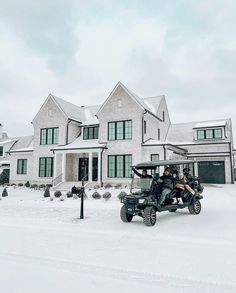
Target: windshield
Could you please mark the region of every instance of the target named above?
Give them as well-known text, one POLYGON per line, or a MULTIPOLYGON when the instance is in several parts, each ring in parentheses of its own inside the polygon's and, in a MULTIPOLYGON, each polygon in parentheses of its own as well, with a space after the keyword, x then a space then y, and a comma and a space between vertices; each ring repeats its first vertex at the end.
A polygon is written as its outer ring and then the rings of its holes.
POLYGON ((132 193, 141 192, 149 191, 151 190, 152 178, 133 178, 131 186, 131 191, 132 193))

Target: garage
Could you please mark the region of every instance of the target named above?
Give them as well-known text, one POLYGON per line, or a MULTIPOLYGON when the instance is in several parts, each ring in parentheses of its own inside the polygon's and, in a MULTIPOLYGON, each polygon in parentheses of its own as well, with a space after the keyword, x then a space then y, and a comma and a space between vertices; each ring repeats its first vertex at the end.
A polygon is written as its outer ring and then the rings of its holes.
POLYGON ((202 161, 204 162, 199 162, 198 171, 200 179, 201 177, 201 182, 204 183, 223 184, 225 184, 225 162, 223 161, 202 161))

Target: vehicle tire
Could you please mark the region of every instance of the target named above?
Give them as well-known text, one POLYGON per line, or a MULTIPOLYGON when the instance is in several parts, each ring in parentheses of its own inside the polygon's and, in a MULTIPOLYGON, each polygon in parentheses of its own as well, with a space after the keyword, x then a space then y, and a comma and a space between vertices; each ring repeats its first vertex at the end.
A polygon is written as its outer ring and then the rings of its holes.
POLYGON ((195 199, 193 202, 193 204, 188 206, 188 207, 190 214, 192 214, 196 215, 200 214, 201 210, 201 204, 199 200, 195 199))
POLYGON ((178 210, 176 209, 173 209, 169 210, 169 212, 176 212, 178 210))
POLYGON ((123 205, 120 211, 120 216, 122 221, 126 223, 131 222, 133 218, 133 215, 131 215, 126 212, 126 208, 125 205, 123 205))
POLYGON ((154 207, 153 206, 149 206, 145 208, 144 211, 143 217, 143 221, 146 226, 154 226, 156 222, 156 211, 154 207))

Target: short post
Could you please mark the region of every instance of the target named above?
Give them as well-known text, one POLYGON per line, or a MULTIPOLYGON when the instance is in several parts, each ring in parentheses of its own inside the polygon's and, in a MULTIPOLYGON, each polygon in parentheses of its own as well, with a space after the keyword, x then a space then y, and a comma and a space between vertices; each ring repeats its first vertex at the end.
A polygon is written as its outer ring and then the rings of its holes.
POLYGON ((82 180, 81 196, 81 202, 80 215, 80 219, 84 219, 84 177, 82 180))

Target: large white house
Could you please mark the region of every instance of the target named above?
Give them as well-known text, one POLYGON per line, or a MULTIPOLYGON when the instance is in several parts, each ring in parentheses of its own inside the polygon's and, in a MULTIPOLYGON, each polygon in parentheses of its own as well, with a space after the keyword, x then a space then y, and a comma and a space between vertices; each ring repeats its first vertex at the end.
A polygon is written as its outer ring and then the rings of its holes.
POLYGON ((205 183, 234 183, 233 168, 234 164, 232 126, 230 119, 179 124, 171 124, 165 97, 161 96, 143 98, 139 97, 119 82, 102 105, 90 106, 77 106, 50 94, 32 121, 34 132, 33 137, 24 137, 18 140, 10 149, 8 159, 10 163, 10 183, 17 183, 47 183, 59 187, 65 185, 69 187, 80 182, 84 178, 87 182, 108 183, 120 183, 129 181, 131 171, 129 166, 144 161, 155 161, 161 159, 183 159, 190 158, 200 163, 194 165, 195 170, 205 183))

